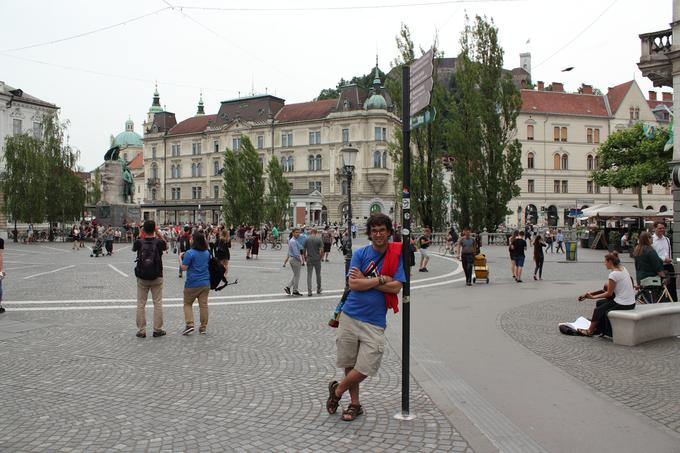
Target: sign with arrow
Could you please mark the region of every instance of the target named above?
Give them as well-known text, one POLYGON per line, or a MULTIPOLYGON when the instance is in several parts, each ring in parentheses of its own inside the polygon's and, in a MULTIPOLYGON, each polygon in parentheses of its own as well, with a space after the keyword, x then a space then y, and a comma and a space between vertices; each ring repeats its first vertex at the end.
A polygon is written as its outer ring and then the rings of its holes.
POLYGON ((433 62, 433 49, 432 48, 410 66, 410 112, 416 113, 422 110, 430 104, 433 81, 432 77, 434 65, 433 62))

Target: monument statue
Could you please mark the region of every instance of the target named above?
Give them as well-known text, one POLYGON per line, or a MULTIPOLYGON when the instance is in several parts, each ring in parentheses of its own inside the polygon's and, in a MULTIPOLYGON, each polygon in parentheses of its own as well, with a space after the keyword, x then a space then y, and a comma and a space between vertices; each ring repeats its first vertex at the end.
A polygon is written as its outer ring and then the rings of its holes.
POLYGON ((134 185, 132 173, 126 160, 120 157, 121 146, 116 145, 111 148, 105 153, 104 160, 104 166, 102 174, 102 200, 97 204, 98 210, 97 217, 103 222, 107 224, 118 225, 128 222, 135 222, 139 221, 139 207, 133 204, 134 185))

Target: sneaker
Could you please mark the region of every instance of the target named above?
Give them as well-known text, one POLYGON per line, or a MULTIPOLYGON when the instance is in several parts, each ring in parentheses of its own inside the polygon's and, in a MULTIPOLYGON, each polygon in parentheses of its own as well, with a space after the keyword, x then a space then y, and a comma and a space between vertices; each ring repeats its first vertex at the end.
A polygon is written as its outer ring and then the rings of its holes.
POLYGON ((421 268, 417 271, 420 272, 425 272, 424 268, 421 268))
POLYGON ((422 268, 421 271, 424 272, 429 272, 427 268, 425 267, 426 268, 422 268))
POLYGON ((302 296, 302 294, 298 291, 293 291, 292 294, 294 296, 302 296))
POLYGON ((182 335, 188 335, 193 332, 194 332, 195 329, 193 325, 187 325, 184 330, 183 329, 182 335))
POLYGON ((199 334, 204 335, 207 333, 207 328, 205 327, 200 327, 199 330, 199 334))
POLYGON ((291 295, 291 291, 289 287, 284 287, 284 292, 289 295, 291 295))
POLYGON ((537 279, 536 275, 533 276, 534 280, 538 280, 537 279))
POLYGON ((312 292, 308 292, 308 297, 312 297, 313 296, 312 292))
POLYGON ((162 330, 154 331, 153 333, 153 337, 158 337, 165 336, 167 332, 161 329, 162 330))
POLYGON ((318 289, 317 292, 317 294, 322 294, 322 290, 320 289, 318 289))
POLYGON ((146 333, 144 332, 137 332, 136 335, 136 337, 141 338, 146 338, 146 333))
POLYGON ((466 286, 472 286, 472 283, 470 282, 466 282, 466 286))

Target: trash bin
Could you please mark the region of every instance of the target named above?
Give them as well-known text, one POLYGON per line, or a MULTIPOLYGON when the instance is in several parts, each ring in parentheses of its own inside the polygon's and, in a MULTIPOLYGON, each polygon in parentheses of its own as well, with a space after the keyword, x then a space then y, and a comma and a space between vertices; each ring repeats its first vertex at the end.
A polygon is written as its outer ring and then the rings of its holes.
POLYGON ((575 241, 566 241, 565 245, 566 249, 566 257, 567 261, 577 261, 577 242, 575 241))

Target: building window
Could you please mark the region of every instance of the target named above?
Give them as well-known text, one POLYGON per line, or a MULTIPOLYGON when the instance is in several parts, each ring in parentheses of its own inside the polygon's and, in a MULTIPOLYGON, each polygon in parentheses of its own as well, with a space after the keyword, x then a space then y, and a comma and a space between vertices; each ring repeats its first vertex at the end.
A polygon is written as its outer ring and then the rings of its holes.
POLYGON ((559 142, 560 140, 560 127, 556 126, 554 128, 554 140, 555 142, 559 142))
POLYGON ((535 191, 535 184, 533 179, 529 179, 528 181, 527 190, 528 193, 534 193, 535 191))
POLYGON ((561 169, 563 170, 567 170, 568 168, 568 156, 566 153, 562 155, 561 160, 561 169))
POLYGON ((587 181, 587 193, 592 194, 593 192, 593 181, 587 181))
POLYGON ((387 135, 386 128, 384 127, 375 127, 374 130, 375 136, 375 140, 378 141, 387 141, 387 135))
POLYGON ((595 128, 593 131, 593 141, 595 144, 599 144, 600 142, 600 130, 599 128, 595 128))
POLYGON ((232 141, 232 151, 235 152, 239 150, 241 145, 241 141, 240 137, 236 138, 233 138, 232 141))
POLYGON ((592 144, 593 142, 593 129, 591 128, 587 128, 587 143, 592 144))
POLYGON ((199 142, 195 142, 193 143, 192 144, 192 155, 200 155, 201 153, 201 143, 199 142))
POLYGON ((281 167, 283 172, 287 172, 287 159, 286 157, 282 157, 281 160, 281 167))
POLYGON ((651 184, 647 185, 647 194, 653 194, 653 186, 654 185, 651 184))
POLYGON ((39 139, 43 138, 42 137, 42 124, 39 122, 33 122, 33 134, 34 138, 39 139))
POLYGON ((634 110, 634 118, 635 120, 639 120, 639 114, 640 110, 637 106, 634 110))
POLYGON ((22 120, 20 119, 13 119, 13 135, 20 135, 22 132, 22 120))
POLYGON ((527 125, 527 140, 534 140, 534 126, 532 125, 527 125))
POLYGON ((638 186, 633 186, 631 189, 632 194, 636 195, 640 193, 640 187, 638 186))
POLYGON ((568 181, 566 180, 562 180, 561 184, 562 188, 562 193, 568 193, 568 181))
POLYGON ((630 120, 633 120, 634 118, 634 109, 635 108, 631 107, 629 109, 629 114, 630 120))
POLYGON ((214 185, 213 188, 213 195, 215 199, 219 199, 219 185, 214 185))
POLYGON ((380 151, 375 151, 373 157, 373 167, 376 168, 381 168, 381 155, 380 151))
POLYGON ((176 168, 174 164, 172 165, 171 166, 171 178, 175 178, 176 172, 176 168))
POLYGON ((567 142, 567 127, 562 127, 561 130, 561 136, 560 138, 562 142, 567 142))
POLYGON ((349 128, 343 128, 342 131, 342 143, 345 144, 349 144, 350 140, 349 139, 349 128))
POLYGON ((534 169, 534 154, 531 152, 529 152, 527 156, 527 168, 530 169, 534 169))
POLYGON ((213 163, 213 175, 217 176, 218 174, 219 176, 220 165, 220 161, 218 160, 214 160, 213 163))
POLYGON ((317 145, 321 143, 320 138, 320 131, 312 131, 314 132, 309 132, 309 144, 312 145, 317 145))
POLYGON ((319 154, 317 154, 315 158, 315 170, 317 171, 321 171, 322 169, 322 156, 319 154))
POLYGON ((599 194, 600 192, 600 187, 597 183, 593 182, 593 186, 594 186, 595 193, 599 194))
POLYGON ((594 170, 594 161, 593 156, 589 154, 587 157, 587 170, 594 170))
POLYGON ((316 190, 317 191, 321 192, 322 185, 321 187, 321 181, 310 181, 308 184, 309 190, 312 191, 316 190))
POLYGON ((264 158, 261 154, 259 157, 258 155, 258 161, 262 170, 264 171, 264 158))
POLYGON ((218 153, 219 151, 219 142, 218 140, 214 140, 213 145, 213 152, 218 153))
POLYGON ((291 156, 288 157, 288 162, 287 167, 288 165, 288 170, 289 172, 293 172, 294 170, 294 158, 291 156))
POLYGON ((282 147, 286 148, 287 147, 292 147, 293 145, 293 136, 292 132, 283 132, 281 138, 282 147))
POLYGON ((152 159, 156 159, 157 155, 157 151, 156 146, 152 146, 152 159))
POLYGON ((387 153, 385 150, 382 154, 382 166, 383 168, 387 168, 387 153))
MULTIPOLYGON (((171 144, 171 155, 172 157, 176 157, 180 156, 180 145, 178 144, 171 144)), ((154 151, 155 147, 152 147, 152 154, 154 151)))
POLYGON ((308 170, 310 171, 314 171, 315 167, 315 162, 314 155, 309 155, 308 158, 308 170))
POLYGON ((560 193, 560 187, 561 181, 559 180, 554 180, 554 193, 560 193))
POLYGON ((560 169, 561 159, 560 155, 558 154, 553 155, 554 170, 558 170, 560 169))
POLYGON ((192 187, 192 199, 201 199, 202 197, 202 187, 198 186, 199 187, 192 187))
POLYGON ((156 200, 157 192, 155 188, 152 188, 151 193, 151 198, 152 200, 156 200))
POLYGON ((257 138, 257 149, 263 149, 264 147, 264 135, 258 135, 257 138))

